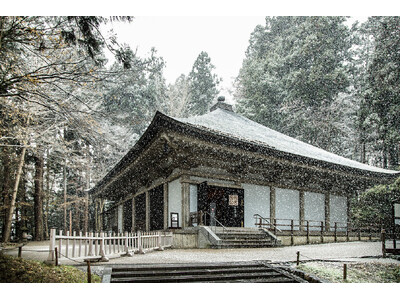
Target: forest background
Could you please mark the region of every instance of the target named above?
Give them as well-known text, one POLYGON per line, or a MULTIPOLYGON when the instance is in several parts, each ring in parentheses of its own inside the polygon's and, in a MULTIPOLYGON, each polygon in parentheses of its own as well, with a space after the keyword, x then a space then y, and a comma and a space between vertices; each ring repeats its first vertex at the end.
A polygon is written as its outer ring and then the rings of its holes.
MULTIPOLYGON (((206 113, 218 95, 220 79, 207 52, 202 51, 194 62, 191 72, 179 76, 173 84, 167 84, 163 75, 165 61, 153 48, 148 56, 141 57, 127 45, 120 45, 116 35, 104 36, 100 28, 103 24, 113 22, 136 22, 132 17, 4 17, 0 18, 0 233, 3 241, 21 237, 23 231, 32 233, 36 241, 48 238, 49 228, 69 229, 86 231, 93 230, 92 216, 94 209, 87 191, 110 170, 134 144, 146 128, 157 110, 174 117, 186 117, 206 113), (107 63, 106 51, 111 52, 116 60, 113 64, 107 63)), ((368 164, 390 169, 399 169, 400 153, 400 17, 371 17, 362 23, 348 24, 348 17, 266 17, 264 25, 257 26, 250 36, 245 58, 235 81, 233 98, 237 112, 257 122, 290 136, 337 154, 368 164)), ((352 212, 357 219, 365 218, 365 209, 352 212)), ((369 198, 359 206, 377 204, 369 198)), ((385 203, 392 199, 389 194, 385 203)))

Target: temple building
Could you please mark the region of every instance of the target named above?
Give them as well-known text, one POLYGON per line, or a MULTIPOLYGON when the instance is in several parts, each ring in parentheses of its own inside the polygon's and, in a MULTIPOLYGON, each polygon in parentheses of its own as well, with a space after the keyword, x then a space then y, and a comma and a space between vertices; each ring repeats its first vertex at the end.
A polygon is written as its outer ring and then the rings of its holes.
POLYGON ((399 172, 378 168, 357 162, 326 151, 283 134, 236 114, 223 97, 219 97, 217 102, 207 114, 188 118, 173 118, 157 112, 148 128, 134 146, 90 192, 92 198, 96 203, 96 222, 98 230, 126 231, 171 229, 178 228, 185 230, 196 227, 201 224, 251 228, 256 227, 254 215, 258 215, 272 223, 276 219, 286 222, 293 219, 295 224, 304 224, 308 220, 322 222, 327 230, 331 229, 334 223, 349 223, 349 198, 376 184, 389 183, 399 176, 399 172))

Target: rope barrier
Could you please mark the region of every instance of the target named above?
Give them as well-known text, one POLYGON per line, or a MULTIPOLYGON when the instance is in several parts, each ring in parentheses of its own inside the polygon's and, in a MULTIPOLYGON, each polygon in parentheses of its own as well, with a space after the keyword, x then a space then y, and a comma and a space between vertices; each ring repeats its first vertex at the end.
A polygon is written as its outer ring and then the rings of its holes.
POLYGON ((59 256, 60 255, 72 261, 76 262, 80 264, 85 264, 83 262, 75 260, 66 256, 59 252, 59 256))

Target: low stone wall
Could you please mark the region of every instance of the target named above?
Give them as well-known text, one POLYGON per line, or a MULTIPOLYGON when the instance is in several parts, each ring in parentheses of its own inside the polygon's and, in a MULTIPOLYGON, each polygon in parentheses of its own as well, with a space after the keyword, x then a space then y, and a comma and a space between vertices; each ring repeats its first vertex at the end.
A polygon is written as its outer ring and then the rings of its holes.
POLYGON ((199 248, 198 234, 198 230, 192 229, 194 230, 191 229, 187 230, 174 230, 173 233, 173 237, 172 248, 183 249, 188 249, 199 248))
MULTIPOLYGON (((193 249, 210 248, 211 244, 207 237, 200 231, 198 227, 193 227, 195 228, 173 230, 173 237, 172 248, 181 249, 193 249)), ((305 232, 294 232, 293 237, 289 232, 276 233, 278 238, 281 242, 281 246, 302 245, 310 244, 333 243, 335 242, 334 232, 324 232, 322 238, 319 232, 314 232, 309 235, 309 243, 307 243, 307 237, 305 232)), ((367 241, 369 240, 376 241, 381 239, 377 236, 370 236, 367 234, 362 234, 360 238, 357 233, 348 237, 348 241, 367 241)), ((336 242, 347 242, 347 236, 342 233, 337 233, 336 242)))

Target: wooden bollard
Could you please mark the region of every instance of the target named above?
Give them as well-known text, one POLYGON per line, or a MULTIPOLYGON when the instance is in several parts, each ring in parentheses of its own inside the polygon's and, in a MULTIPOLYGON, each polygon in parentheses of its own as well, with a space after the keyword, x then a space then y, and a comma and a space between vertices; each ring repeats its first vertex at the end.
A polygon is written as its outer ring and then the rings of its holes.
POLYGON ((58 250, 56 246, 55 249, 55 266, 58 266, 58 250))
POLYGON ((291 223, 291 227, 290 231, 291 237, 291 245, 294 245, 294 221, 292 218, 291 223))
POLYGON ((297 258, 296 265, 299 266, 300 258, 300 251, 297 251, 296 254, 297 254, 297 258))
POLYGON ((90 261, 88 258, 87 263, 87 279, 88 283, 91 283, 91 272, 90 261))
POLYGON ((347 280, 347 264, 344 264, 343 269, 343 280, 347 280))
POLYGON ((22 256, 22 247, 21 245, 18 249, 18 258, 21 258, 22 256))

